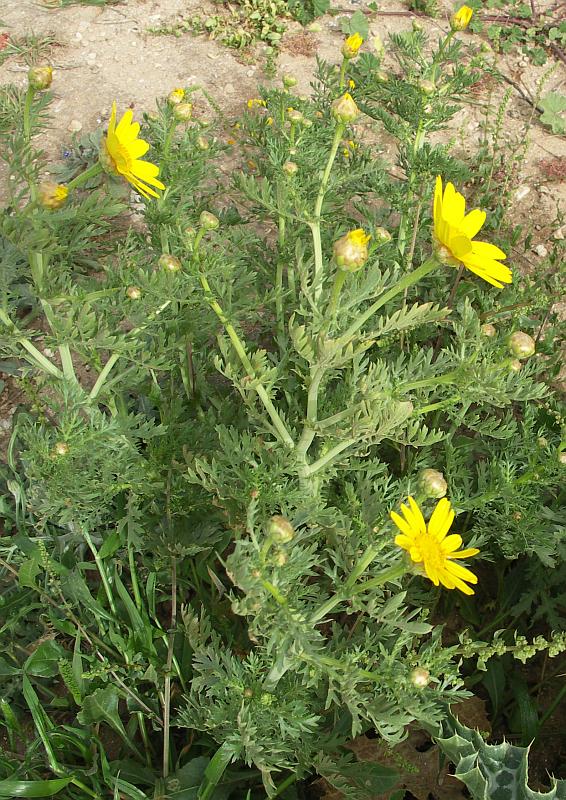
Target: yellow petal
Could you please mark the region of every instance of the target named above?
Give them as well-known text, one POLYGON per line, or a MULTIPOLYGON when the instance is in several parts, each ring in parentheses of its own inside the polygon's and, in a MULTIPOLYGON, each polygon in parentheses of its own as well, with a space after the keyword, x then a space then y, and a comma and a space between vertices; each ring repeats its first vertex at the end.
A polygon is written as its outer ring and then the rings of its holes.
POLYGON ((486 213, 478 209, 474 209, 465 216, 463 220, 459 225, 460 231, 471 239, 475 236, 484 225, 486 217, 486 213))
POLYGON ((456 586, 454 579, 444 570, 439 573, 439 578, 441 582, 444 587, 451 590, 455 588, 456 586))
POLYGON ((442 198, 443 190, 441 177, 437 175, 435 186, 434 203, 433 208, 434 228, 435 234, 439 240, 440 238, 440 224, 442 221, 442 198))
POLYGON ((464 581, 457 577, 453 575, 453 580, 456 588, 458 588, 463 593, 467 595, 474 595, 474 590, 469 587, 464 581))
POLYGON ((464 255, 461 259, 466 268, 478 275, 483 279, 495 286, 502 288, 504 283, 512 283, 512 272, 507 266, 497 261, 478 256, 472 253, 464 255))
POLYGON ((463 196, 455 190, 453 183, 447 183, 444 195, 442 210, 442 214, 445 221, 452 225, 457 225, 463 221, 465 213, 465 200, 463 196))
POLYGON ((450 232, 448 246, 454 257, 460 260, 469 253, 472 253, 472 242, 466 237, 458 233, 457 230, 452 229, 450 232))
POLYGON ((478 580, 477 576, 463 565, 453 561, 446 561, 446 570, 452 575, 461 578, 461 579, 473 584, 477 584, 478 580))
POLYGON ((116 127, 116 135, 121 139, 123 138, 132 124, 133 114, 132 110, 128 109, 123 115, 121 119, 116 127))
POLYGON ((507 256, 501 249, 491 243, 479 241, 474 241, 472 250, 475 255, 492 259, 505 259, 507 256))
POLYGON ((127 179, 136 190, 146 198, 153 197, 158 198, 159 196, 154 190, 140 181, 134 176, 134 175, 130 174, 124 177, 128 178, 127 179))
POLYGON ((462 559, 476 555, 481 551, 477 548, 469 548, 458 552, 454 552, 446 555, 446 559, 451 559, 455 558, 462 559))
POLYGON ((418 505, 412 496, 409 496, 408 499, 410 510, 405 507, 407 506, 402 506, 403 512, 410 523, 413 519, 413 526, 419 533, 426 533, 426 523, 418 505))
POLYGON ((445 497, 439 500, 428 524, 428 531, 437 541, 441 541, 445 537, 453 522, 455 515, 450 503, 445 497))
MULTIPOLYGON (((138 169, 138 164, 144 164, 147 162, 135 161, 132 165, 132 173, 139 179, 159 189, 163 190, 166 188, 164 184, 156 178, 150 174, 144 169, 138 169)), ((159 170, 156 168, 157 174, 159 170)))
POLYGON ((138 159, 142 156, 149 150, 150 146, 147 142, 141 139, 137 139, 128 145, 128 151, 130 155, 133 159, 138 159))
POLYGON ((407 521, 395 512, 390 513, 391 518, 395 524, 402 532, 404 534, 412 540, 414 539, 414 532, 412 528, 407 521))
POLYGON ((116 102, 114 101, 112 106, 112 110, 110 119, 108 125, 108 136, 113 135, 115 131, 116 111, 116 102))
POLYGON ((413 543, 411 538, 403 534, 400 534, 395 537, 395 544, 404 549, 408 551, 413 543))
POLYGON ((426 560, 424 562, 424 568, 427 576, 432 582, 435 586, 439 586, 439 576, 436 569, 426 560))
POLYGON ((453 553, 461 546, 462 542, 462 537, 457 534, 452 534, 443 538, 440 544, 443 554, 448 555, 453 553))

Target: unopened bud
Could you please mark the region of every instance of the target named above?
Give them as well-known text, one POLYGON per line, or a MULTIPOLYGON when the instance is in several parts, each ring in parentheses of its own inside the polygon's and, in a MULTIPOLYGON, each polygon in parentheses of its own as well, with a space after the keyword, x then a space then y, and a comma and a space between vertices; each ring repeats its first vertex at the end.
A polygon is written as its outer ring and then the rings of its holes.
POLYGON ((345 124, 353 122, 359 117, 359 109, 351 95, 347 91, 343 96, 339 98, 332 103, 332 116, 339 122, 345 124))
POLYGON ((509 362, 509 368, 511 371, 518 372, 522 369, 522 365, 521 361, 517 359, 514 359, 509 362))
POLYGON ((436 89, 436 85, 433 81, 424 79, 419 82, 419 87, 424 94, 428 96, 432 95, 436 89))
POLYGON ((289 89, 289 88, 293 88, 297 83, 297 79, 293 76, 289 74, 285 74, 282 78, 282 81, 284 88, 289 89))
POLYGON ((354 272, 363 267, 368 258, 368 243, 371 236, 364 233, 363 229, 356 229, 349 232, 334 243, 333 252, 337 264, 343 271, 354 272))
POLYGON ((531 336, 521 331, 517 331, 508 338, 508 344, 510 352, 519 358, 527 358, 531 356, 535 353, 536 347, 535 342, 531 336))
POLYGON ((298 169, 298 165, 294 162, 288 161, 283 164, 282 169, 289 177, 293 177, 297 173, 298 169))
POLYGON ((275 561, 276 565, 280 567, 284 566, 287 563, 288 559, 286 552, 281 551, 276 554, 275 561))
POLYGON ((295 109, 290 109, 287 113, 288 119, 294 124, 303 124, 305 119, 303 114, 299 111, 295 109))
POLYGON ((358 33, 356 32, 347 37, 343 44, 341 51, 344 58, 350 59, 356 57, 363 42, 363 37, 358 33))
POLYGON ((428 685, 430 678, 430 673, 428 670, 421 667, 416 667, 411 673, 410 679, 413 685, 418 688, 424 688, 428 685))
POLYGON ((562 465, 566 465, 566 451, 562 451, 558 453, 558 463, 562 465))
POLYGON ((544 448, 548 447, 548 440, 544 437, 538 437, 537 440, 537 444, 540 448, 544 448))
POLYGON ((439 499, 445 496, 447 491, 447 483, 442 472, 432 469, 425 469, 421 471, 419 478, 419 486, 426 495, 427 497, 432 498, 439 499))
POLYGON ((196 141, 196 145, 199 150, 204 151, 208 150, 210 146, 208 139, 202 136, 199 136, 196 141))
POLYGON ((66 456, 69 452, 69 448, 66 442, 60 441, 55 444, 54 449, 56 455, 61 456, 66 456))
POLYGON ((253 697, 253 690, 250 688, 246 688, 243 693, 244 697, 249 699, 253 697))
POLYGON ((268 530, 269 535, 278 542, 282 544, 289 542, 295 537, 295 531, 288 519, 280 515, 275 515, 270 520, 268 530))
POLYGON ((38 198, 41 205, 48 210, 54 210, 63 206, 68 198, 69 191, 67 186, 50 181, 44 181, 39 184, 38 191, 38 198))
POLYGON ((199 223, 201 227, 206 230, 214 230, 218 228, 220 224, 218 217, 211 213, 207 211, 203 211, 199 218, 199 223))
POLYGON ((53 71, 51 66, 37 66, 29 69, 28 74, 28 78, 29 86, 36 91, 40 91, 48 89, 51 85, 53 76, 53 71))
POLYGON ((139 300, 142 295, 140 288, 136 286, 129 286, 126 291, 127 297, 132 300, 139 300))
POLYGON ((454 31, 461 31, 467 28, 471 20, 473 13, 473 9, 466 5, 463 5, 460 9, 452 15, 450 22, 451 29, 454 31))
POLYGON ((422 31, 423 29, 423 25, 417 19, 413 19, 412 21, 412 25, 413 31, 418 32, 422 31))
POLYGON ((374 241, 378 244, 384 244, 391 241, 392 237, 390 232, 386 229, 382 227, 378 227, 374 230, 373 235, 374 241))
POLYGON ((389 74, 386 72, 382 70, 377 70, 374 74, 374 76, 375 80, 379 83, 387 83, 389 80, 389 74))
POLYGON ((176 106, 180 105, 183 101, 185 96, 185 91, 181 88, 175 88, 168 94, 167 101, 170 106, 176 106))
POLYGON ((182 266, 180 260, 176 257, 170 254, 165 253, 160 256, 158 262, 158 266, 166 271, 171 272, 177 272, 181 270, 182 266))
POLYGON ((181 121, 187 121, 191 120, 193 107, 191 103, 183 102, 174 107, 174 113, 176 120, 181 121))
POLYGON ((493 338, 497 335, 497 331, 494 325, 490 323, 486 323, 481 326, 480 330, 483 335, 489 338, 493 338))

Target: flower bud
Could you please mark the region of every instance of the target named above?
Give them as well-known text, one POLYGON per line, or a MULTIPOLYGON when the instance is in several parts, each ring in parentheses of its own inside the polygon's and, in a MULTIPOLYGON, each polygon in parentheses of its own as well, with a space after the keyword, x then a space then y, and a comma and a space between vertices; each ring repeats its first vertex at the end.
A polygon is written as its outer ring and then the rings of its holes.
POLYGON ((379 83, 387 83, 389 80, 389 74, 386 72, 382 70, 377 70, 374 74, 374 76, 375 80, 379 83))
POLYGON ((356 57, 363 42, 363 37, 358 33, 356 32, 347 37, 343 44, 341 51, 344 58, 349 59, 356 57))
POLYGON ((51 85, 53 76, 53 71, 51 66, 37 66, 29 69, 28 74, 28 78, 29 86, 34 90, 39 91, 48 89, 51 85))
POLYGON ((180 271, 182 267, 180 260, 176 257, 170 254, 165 253, 160 256, 158 262, 158 266, 166 271, 174 273, 180 271))
POLYGON ((253 691, 252 689, 248 687, 249 688, 244 689, 243 695, 247 698, 252 698, 253 696, 253 691))
POLYGON ((298 165, 294 162, 288 161, 283 164, 282 168, 284 172, 285 172, 287 176, 292 177, 296 174, 298 170, 298 165))
POLYGON ((129 286, 126 291, 127 297, 132 300, 140 300, 142 293, 140 288, 136 286, 129 286))
POLYGON ((60 441, 55 444, 54 449, 55 454, 59 456, 66 456, 69 452, 69 448, 66 442, 60 441))
POLYGON ((174 88, 169 94, 167 98, 168 104, 173 107, 179 105, 183 102, 185 95, 184 89, 180 88, 174 88))
POLYGON ((489 338, 493 338, 497 335, 497 331, 494 325, 490 323, 486 323, 481 326, 480 330, 483 335, 489 338))
POLYGON ((275 515, 270 519, 268 527, 268 534, 274 539, 281 544, 288 543, 294 538, 295 534, 294 528, 286 518, 280 515, 275 515))
POLYGON ((364 233, 363 229, 356 229, 349 232, 334 243, 333 251, 337 265, 344 271, 354 272, 363 267, 368 258, 368 249, 367 245, 371 236, 364 233))
POLYGON ((41 205, 48 210, 54 210, 63 206, 67 199, 69 192, 67 186, 50 181, 42 181, 38 187, 38 198, 41 205))
POLYGON ((424 94, 428 96, 432 95, 436 89, 436 85, 433 81, 424 79, 419 82, 419 87, 424 94))
POLYGON ((423 25, 417 19, 413 19, 412 22, 412 27, 413 31, 418 32, 423 31, 423 25))
POLYGON ((174 107, 174 115, 176 120, 181 122, 191 120, 193 107, 191 103, 183 102, 174 107))
POLYGON ((385 244, 390 241, 391 241, 392 237, 390 232, 386 229, 382 227, 378 227, 374 230, 373 237, 376 244, 385 244))
POLYGON ((417 667, 412 671, 410 676, 411 682, 415 687, 420 688, 424 688, 428 685, 430 678, 430 672, 426 669, 421 667, 417 667))
POLYGON ((432 469, 425 469, 421 471, 419 478, 419 486, 426 495, 427 497, 432 498, 439 499, 445 496, 447 491, 447 483, 442 472, 432 469))
POLYGON ((557 460, 558 458, 558 463, 562 465, 566 465, 566 451, 562 451, 558 453, 557 460))
POLYGON ((205 138, 207 137, 199 136, 196 141, 196 145, 199 150, 204 151, 208 150, 210 146, 208 139, 205 138))
POLYGON ((199 218, 199 223, 201 227, 206 230, 214 230, 218 228, 220 224, 218 217, 211 213, 207 211, 203 211, 199 218))
POLYGON ((294 87, 297 83, 297 79, 293 76, 289 74, 283 74, 282 81, 284 88, 289 89, 294 87))
POLYGON ((343 96, 339 98, 332 103, 332 116, 340 123, 347 124, 355 121, 359 115, 359 109, 351 95, 347 91, 343 96))
POLYGON ((281 551, 276 554, 275 558, 275 562, 277 566, 281 567, 285 565, 286 564, 288 560, 288 556, 287 555, 284 551, 281 551))
POLYGON ((536 349, 535 342, 531 336, 521 331, 517 331, 508 338, 508 344, 510 352, 518 358, 527 358, 533 355, 536 349))
POLYGON ((451 17, 450 24, 452 31, 462 31, 467 28, 471 20, 473 13, 473 9, 466 5, 463 5, 451 17))
POLYGON ((548 440, 544 437, 538 437, 537 440, 537 444, 540 448, 544 448, 548 447, 548 440))
POLYGON ((521 361, 517 359, 510 360, 509 367, 510 371, 518 372, 522 369, 522 365, 521 361))

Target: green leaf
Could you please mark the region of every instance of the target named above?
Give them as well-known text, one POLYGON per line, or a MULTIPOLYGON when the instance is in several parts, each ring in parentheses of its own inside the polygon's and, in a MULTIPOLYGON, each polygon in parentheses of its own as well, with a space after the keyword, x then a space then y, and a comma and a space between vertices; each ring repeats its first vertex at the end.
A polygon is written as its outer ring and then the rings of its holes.
POLYGON ((496 659, 491 659, 488 663, 486 671, 482 681, 488 692, 491 702, 493 718, 497 716, 501 707, 506 680, 505 672, 501 661, 496 659))
POLYGON ((541 122, 550 127, 553 133, 558 134, 566 134, 566 119, 562 114, 566 109, 566 96, 556 92, 550 92, 545 97, 540 100, 540 105, 543 110, 541 117, 541 122))
POLYGON ((204 774, 204 778, 201 783, 197 794, 198 800, 208 800, 211 796, 222 777, 233 756, 233 748, 225 742, 217 751, 206 768, 204 774))
POLYGON ((60 778, 47 780, 25 781, 12 779, 8 779, 0 781, 0 797, 5 798, 21 797, 30 798, 36 798, 51 797, 59 792, 67 786, 72 781, 72 777, 60 778))
POLYGON ((19 583, 21 587, 28 587, 36 589, 38 588, 34 578, 41 572, 41 567, 36 558, 30 558, 21 563, 18 573, 19 583))
POLYGON ((357 33, 365 40, 369 34, 369 24, 365 14, 361 10, 357 10, 352 16, 342 21, 342 32, 346 35, 357 33))
POLYGON ((58 662, 60 659, 65 657, 65 651, 58 643, 53 640, 46 640, 40 644, 34 652, 29 657, 24 665, 24 669, 27 674, 37 677, 53 677, 59 673, 58 662))
POLYGON ((102 560, 113 555, 121 546, 121 538, 118 531, 113 531, 105 540, 99 550, 99 556, 102 560))
POLYGON ((209 763, 210 759, 206 757, 198 757, 191 760, 180 769, 170 776, 166 783, 167 795, 171 800, 196 800, 199 787, 203 781, 204 776, 209 763))
POLYGON ((12 665, 2 657, 0 655, 0 677, 7 677, 15 675, 20 673, 22 671, 16 666, 12 665))
POLYGON ((127 736, 126 731, 118 713, 118 705, 120 696, 117 690, 114 686, 109 686, 96 690, 93 694, 86 696, 83 700, 83 706, 77 717, 81 724, 95 724, 101 722, 106 722, 126 740, 127 736))

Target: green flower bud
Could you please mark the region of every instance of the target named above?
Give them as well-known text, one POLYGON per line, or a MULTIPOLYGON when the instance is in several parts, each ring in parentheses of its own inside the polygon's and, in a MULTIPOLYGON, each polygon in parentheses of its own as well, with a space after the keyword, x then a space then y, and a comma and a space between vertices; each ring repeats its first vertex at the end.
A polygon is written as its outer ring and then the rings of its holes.
POLYGON ((447 483, 442 472, 432 469, 425 469, 421 471, 419 478, 419 486, 426 495, 427 497, 439 499, 445 496, 447 491, 447 483))
POLYGON ((53 71, 51 66, 37 66, 29 69, 28 74, 28 78, 29 86, 36 91, 40 91, 48 89, 51 85, 53 76, 53 71))
POLYGON ((512 359, 509 363, 509 368, 511 371, 518 372, 522 369, 522 364, 520 360, 516 359, 512 359))
POLYGON ((282 544, 290 542, 294 538, 295 534, 294 528, 286 518, 280 515, 275 515, 270 520, 268 527, 268 534, 278 542, 282 544))
POLYGON ((333 247, 334 255, 337 265, 342 269, 349 272, 354 272, 363 267, 368 258, 368 243, 371 236, 364 233, 363 229, 357 229, 349 232, 335 242, 333 247))
POLYGON ((388 82, 389 80, 389 74, 386 72, 382 70, 377 70, 374 74, 375 79, 378 83, 382 83, 383 84, 388 82))
POLYGON ((136 286, 129 286, 126 291, 127 297, 132 300, 139 300, 142 295, 140 288, 136 286))
POLYGON ((433 81, 424 79, 424 80, 419 81, 419 87, 424 94, 428 96, 432 95, 436 89, 436 85, 433 81))
POLYGON ((199 218, 199 223, 201 227, 206 230, 214 230, 218 228, 220 224, 218 217, 211 213, 207 211, 203 211, 199 218))
POLYGON ((373 235, 374 241, 378 244, 384 244, 391 241, 392 237, 390 232, 386 229, 382 227, 377 227, 374 231, 373 235))
POLYGON ((347 91, 343 96, 334 101, 331 108, 333 117, 339 122, 345 124, 353 122, 358 118, 360 112, 354 100, 350 94, 347 91))
POLYGON ((203 136, 199 136, 196 141, 197 148, 201 151, 205 151, 209 149, 210 145, 208 140, 204 137, 203 136))
POLYGON ((541 448, 545 449, 544 448, 548 447, 548 440, 544 437, 538 437, 537 440, 537 445, 541 448))
POLYGON ((298 170, 298 165, 294 162, 288 161, 283 164, 282 168, 285 173, 290 177, 292 177, 296 174, 298 170))
POLYGON ((183 102, 174 107, 174 115, 177 121, 183 122, 191 120, 193 107, 191 103, 183 102))
POLYGON ((562 451, 558 453, 558 463, 562 465, 566 465, 566 451, 562 451))
POLYGON ((66 456, 69 452, 69 447, 66 442, 60 441, 55 444, 54 449, 54 453, 58 456, 66 456))
POLYGON ((180 260, 176 257, 170 254, 165 253, 160 256, 158 262, 158 266, 167 271, 172 273, 180 271, 182 267, 180 260))
POLYGON ((293 76, 289 74, 285 74, 282 78, 282 81, 284 88, 289 89, 294 87, 297 83, 297 79, 293 76))
POLYGON ((482 334, 487 337, 492 338, 497 335, 497 331, 494 325, 490 323, 484 323, 480 329, 482 334))
POLYGON ((527 358, 531 356, 535 353, 536 347, 535 342, 531 336, 521 331, 517 331, 508 338, 508 344, 510 352, 519 358, 527 358))
POLYGON ((420 688, 424 688, 428 685, 430 678, 430 672, 426 669, 421 667, 417 667, 412 671, 410 676, 411 682, 415 687, 420 688))

